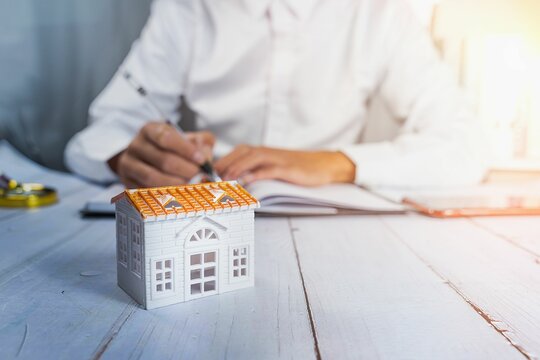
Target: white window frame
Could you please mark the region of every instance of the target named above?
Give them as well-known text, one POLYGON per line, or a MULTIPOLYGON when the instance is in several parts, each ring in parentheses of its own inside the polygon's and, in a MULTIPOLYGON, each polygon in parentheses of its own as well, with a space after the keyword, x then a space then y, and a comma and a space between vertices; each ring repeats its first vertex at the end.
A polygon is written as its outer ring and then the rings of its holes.
POLYGON ((140 221, 131 218, 129 219, 130 245, 130 269, 133 274, 141 278, 142 274, 142 227, 140 221))
POLYGON ((219 249, 213 248, 200 249, 190 252, 186 252, 185 259, 186 268, 185 281, 185 296, 186 300, 198 298, 216 294, 219 292, 219 249), (215 253, 215 261, 210 263, 204 263, 204 255, 209 253, 215 253), (191 265, 191 255, 201 255, 201 263, 198 265, 191 265), (204 269, 210 265, 214 267, 214 275, 210 276, 204 276, 204 269), (191 285, 195 284, 199 283, 201 287, 199 294, 191 294, 191 285), (215 281, 214 290, 204 291, 204 284, 211 281, 215 281), (200 270, 200 278, 191 279, 191 272, 200 270))
POLYGON ((175 294, 175 278, 176 280, 175 271, 176 271, 174 258, 170 256, 166 257, 152 258, 151 263, 151 279, 150 283, 151 287, 151 294, 153 299, 167 297, 175 294), (161 290, 157 290, 160 285, 161 290))
POLYGON ((251 254, 250 247, 247 243, 243 245, 239 245, 231 246, 229 252, 229 279, 230 283, 242 282, 250 279, 251 270, 250 268, 251 254), (242 270, 246 271, 242 276, 242 270), (239 274, 235 277, 235 271, 239 274), (245 250, 245 254, 242 253, 242 250, 245 250))
POLYGON ((120 212, 116 214, 118 218, 117 223, 117 261, 127 269, 128 263, 128 225, 127 218, 126 214, 120 212))

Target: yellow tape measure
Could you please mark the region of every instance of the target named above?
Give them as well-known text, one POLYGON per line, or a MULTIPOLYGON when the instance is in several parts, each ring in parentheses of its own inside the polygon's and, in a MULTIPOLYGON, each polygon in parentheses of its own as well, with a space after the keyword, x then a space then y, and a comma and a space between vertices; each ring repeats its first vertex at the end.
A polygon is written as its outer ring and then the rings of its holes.
POLYGON ((0 173, 0 200, 0 207, 19 208, 31 208, 44 206, 56 203, 58 200, 57 193, 55 189, 47 187, 41 184, 33 183, 20 184, 4 175, 0 173))

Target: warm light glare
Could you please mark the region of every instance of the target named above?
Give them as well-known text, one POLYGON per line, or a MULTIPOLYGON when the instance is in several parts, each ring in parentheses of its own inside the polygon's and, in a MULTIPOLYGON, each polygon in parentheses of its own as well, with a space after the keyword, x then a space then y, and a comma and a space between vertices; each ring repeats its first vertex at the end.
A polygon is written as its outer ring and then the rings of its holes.
POLYGON ((475 108, 491 141, 491 162, 494 167, 531 169, 540 169, 540 24, 537 20, 540 15, 540 1, 526 0, 505 1, 481 0, 442 0, 437 7, 435 19, 432 31, 437 45, 446 61, 452 65, 475 108))
POLYGON ((540 55, 537 55, 531 63, 531 69, 530 80, 531 84, 530 93, 530 121, 527 135, 528 151, 528 155, 533 158, 540 159, 540 55))
POLYGON ((518 35, 494 35, 485 37, 483 43, 483 57, 482 82, 478 102, 479 114, 490 132, 495 161, 501 161, 531 157, 538 152, 538 136, 533 135, 533 129, 538 127, 538 105, 540 101, 538 80, 540 76, 539 59, 535 56, 523 37, 518 35))

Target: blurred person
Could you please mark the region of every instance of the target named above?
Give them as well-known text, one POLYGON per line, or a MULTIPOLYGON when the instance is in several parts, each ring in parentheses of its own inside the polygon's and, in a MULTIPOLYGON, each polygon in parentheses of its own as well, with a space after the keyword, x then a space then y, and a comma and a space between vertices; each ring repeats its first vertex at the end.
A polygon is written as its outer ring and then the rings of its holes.
POLYGON ((373 186, 411 187, 461 185, 479 182, 484 174, 482 137, 477 124, 449 70, 442 63, 427 33, 401 0, 156 0, 146 26, 117 73, 90 108, 89 126, 71 139, 65 154, 66 164, 76 173, 98 182, 120 181, 130 187, 147 187, 185 183, 199 172, 198 166, 213 153, 215 168, 224 179, 241 179, 247 183, 262 179, 276 179, 308 186, 336 183, 355 183, 373 186), (366 106, 376 93, 380 96, 389 110, 402 123, 399 133, 392 141, 362 143, 358 140, 365 126, 366 106), (146 100, 135 92, 121 75, 127 69, 147 90, 149 95, 172 121, 181 121, 179 110, 182 100, 196 113, 198 130, 183 138, 160 118, 146 100))

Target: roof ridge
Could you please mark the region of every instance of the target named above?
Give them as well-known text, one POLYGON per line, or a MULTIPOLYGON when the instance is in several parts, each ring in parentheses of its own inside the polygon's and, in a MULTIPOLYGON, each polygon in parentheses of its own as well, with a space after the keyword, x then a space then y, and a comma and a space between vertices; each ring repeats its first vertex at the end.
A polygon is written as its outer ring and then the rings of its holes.
MULTIPOLYGON (((141 215, 145 219, 152 221, 157 221, 167 219, 175 218, 196 216, 205 213, 238 211, 240 210, 253 209, 260 206, 258 200, 254 197, 236 181, 222 181, 222 182, 191 184, 185 184, 179 185, 137 189, 127 189, 123 192, 129 200, 131 204, 141 215), (224 202, 218 201, 214 201, 216 197, 214 190, 224 192, 229 199, 224 202), (167 209, 162 201, 166 198, 163 197, 170 197, 168 201, 176 201, 180 206, 174 206, 167 209)), ((119 193, 113 200, 119 200, 119 193)))

